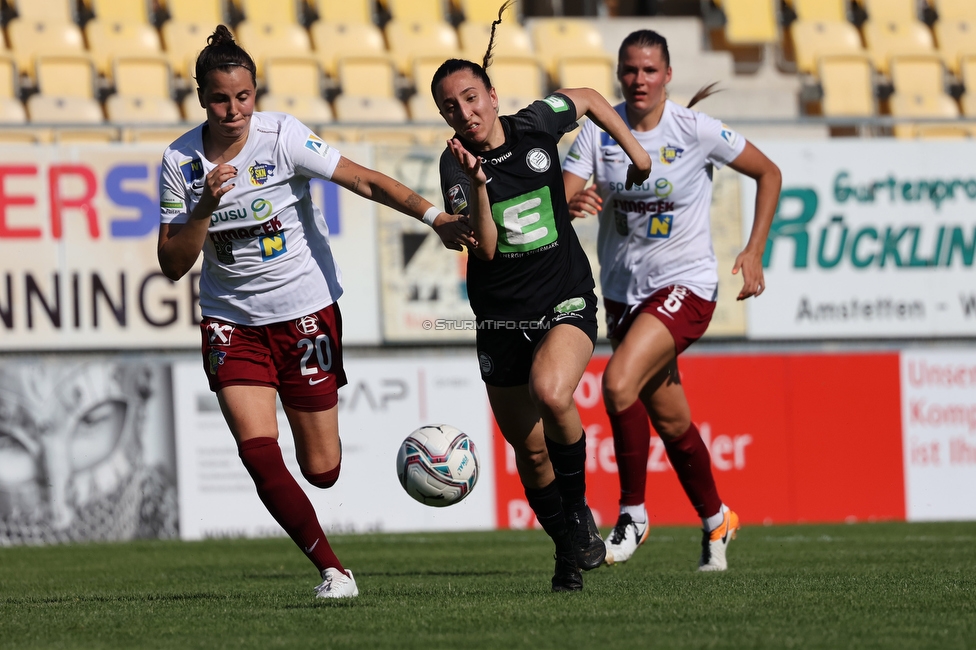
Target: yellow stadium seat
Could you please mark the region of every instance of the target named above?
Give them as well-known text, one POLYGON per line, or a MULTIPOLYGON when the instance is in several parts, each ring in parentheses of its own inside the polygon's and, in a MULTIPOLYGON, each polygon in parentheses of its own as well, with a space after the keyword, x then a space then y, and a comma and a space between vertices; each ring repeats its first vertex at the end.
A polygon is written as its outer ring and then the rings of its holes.
POLYGON ((877 111, 871 62, 865 54, 824 55, 818 62, 818 76, 823 91, 822 108, 824 116, 852 116, 863 117, 876 115, 877 111))
MULTIPOLYGON (((171 19, 179 22, 200 24, 208 26, 207 37, 211 34, 216 25, 226 22, 223 7, 223 0, 165 0, 165 5, 171 19)), ((207 44, 205 42, 201 44, 200 49, 207 44)))
POLYGON ((905 94, 940 95, 945 93, 945 71, 941 59, 935 55, 903 55, 891 57, 889 65, 889 71, 895 94, 905 94))
POLYGON ((960 77, 966 90, 961 101, 964 115, 971 118, 976 117, 976 54, 962 57, 960 63, 960 77))
POLYGON ((313 5, 318 15, 319 22, 373 24, 373 9, 371 0, 313 0, 309 3, 313 5))
POLYGON ((35 57, 42 55, 66 55, 85 54, 84 40, 80 28, 72 23, 48 23, 15 19, 8 24, 8 38, 19 70, 32 78, 35 72, 35 57))
POLYGON ((236 0, 244 15, 246 21, 255 24, 286 24, 297 25, 300 21, 296 0, 236 0))
POLYGON ((357 141, 366 143, 370 143, 380 147, 385 146, 412 146, 418 144, 418 137, 417 130, 412 127, 401 127, 385 128, 371 127, 359 130, 357 141))
POLYGON ((433 99, 428 90, 424 89, 418 89, 418 92, 410 97, 407 102, 410 121, 424 123, 443 122, 443 119, 433 99))
POLYGON ((321 124, 333 122, 334 117, 331 107, 322 97, 296 96, 284 96, 265 93, 258 101, 258 109, 262 111, 289 113, 306 124, 321 124))
MULTIPOLYGON (((528 96, 536 98, 540 98, 546 95, 548 91, 545 72, 536 57, 497 56, 487 70, 493 85, 500 96, 516 95, 524 97, 528 96)), ((568 70, 569 75, 575 75, 580 70, 577 68, 568 70)), ((592 60, 602 64, 607 60, 599 58, 592 60)))
POLYGON ((202 23, 191 23, 169 20, 162 25, 161 31, 163 43, 165 48, 164 52, 174 73, 187 80, 192 80, 195 74, 194 70, 196 58, 206 45, 206 40, 213 31, 214 26, 202 23))
POLYGON ((31 123, 43 124, 99 124, 103 122, 104 118, 101 107, 96 100, 88 98, 72 97, 53 97, 40 94, 36 94, 29 97, 27 101, 27 112, 31 123))
POLYGON ((36 57, 36 76, 39 93, 46 96, 53 97, 90 99, 95 97, 95 73, 91 59, 86 55, 47 55, 36 57))
POLYGON ((26 112, 23 104, 19 98, 19 78, 14 60, 8 56, 0 56, 0 123, 7 125, 12 124, 20 124, 26 122, 26 112))
POLYGON ((426 57, 421 57, 414 60, 412 72, 412 79, 416 93, 425 95, 434 101, 430 94, 430 85, 436 71, 444 61, 439 57, 432 58, 426 57))
POLYGON ((359 97, 394 98, 396 73, 392 62, 386 57, 351 56, 340 58, 338 65, 338 79, 342 94, 359 97))
POLYGON ((160 57, 118 57, 113 62, 113 75, 116 92, 121 95, 162 99, 172 99, 172 74, 167 59, 160 57))
POLYGON ((352 96, 341 94, 334 101, 335 116, 338 122, 365 123, 400 123, 408 121, 407 111, 402 102, 394 98, 352 96))
POLYGON ((185 96, 180 105, 181 111, 185 121, 197 124, 207 120, 206 110, 200 104, 197 92, 191 92, 185 96))
POLYGON ((15 9, 18 19, 31 22, 73 23, 76 19, 74 4, 71 0, 8 0, 7 5, 15 9))
POLYGON ((150 20, 149 6, 145 0, 89 0, 93 12, 98 20, 104 22, 115 22, 149 24, 150 20))
POLYGON ((107 98, 105 105, 106 112, 109 122, 128 125, 139 124, 172 124, 181 122, 181 117, 179 109, 174 101, 168 98, 129 96, 114 94, 107 98))
MULTIPOLYGON (((959 118, 959 109, 955 101, 945 94, 931 95, 904 93, 895 92, 889 99, 889 104, 892 116, 906 118, 959 118)), ((915 126, 910 123, 900 123, 895 125, 894 130, 895 136, 901 138, 913 138, 915 126)))
POLYGON ((798 20, 790 25, 790 34, 793 41, 798 72, 817 74, 817 58, 827 55, 860 54, 864 52, 859 33, 855 27, 847 22, 809 21, 798 20))
POLYGON ((928 28, 922 23, 917 21, 900 23, 888 21, 882 22, 868 21, 863 26, 866 47, 876 69, 883 74, 888 74, 888 62, 891 56, 907 54, 935 54, 935 50, 932 35, 928 28))
POLYGON ((114 57, 123 56, 149 56, 160 55, 162 51, 159 35, 155 28, 145 23, 137 23, 107 22, 100 19, 93 19, 86 24, 84 28, 91 55, 99 72, 106 77, 111 77, 111 62, 114 57))
POLYGON ((902 23, 919 21, 916 0, 857 0, 867 14, 869 21, 874 22, 884 21, 902 23))
MULTIPOLYGON (((531 40, 527 31, 515 21, 510 24, 506 23, 496 26, 493 51, 493 57, 510 56, 534 56, 531 40)), ((457 28, 462 50, 461 54, 463 58, 481 64, 490 39, 490 24, 478 22, 464 22, 457 28)))
POLYGON ((297 24, 281 23, 270 23, 256 24, 249 21, 245 21, 238 24, 236 28, 236 36, 240 45, 247 50, 256 63, 258 77, 263 77, 263 63, 266 58, 272 56, 302 56, 311 54, 311 45, 308 33, 304 28, 297 24))
POLYGON ((267 92, 273 95, 299 97, 322 97, 322 72, 317 60, 309 55, 304 57, 271 57, 265 60, 265 79, 267 92))
POLYGON ((566 56, 559 60, 557 71, 558 85, 563 88, 571 88, 586 87, 594 89, 613 104, 617 95, 614 62, 606 57, 588 57, 566 56))
MULTIPOLYGON (((498 19, 498 11, 503 3, 502 0, 495 2, 484 0, 460 0, 459 6, 465 22, 472 23, 490 24, 498 19)), ((519 3, 513 3, 506 10, 503 16, 503 25, 510 26, 517 23, 518 19, 516 9, 519 3)))
POLYGON ((382 0, 393 20, 401 22, 443 22, 447 20, 443 0, 382 0))
MULTIPOLYGON (((570 53, 575 56, 610 56, 603 48, 603 40, 599 31, 588 21, 581 19, 539 19, 532 25, 531 34, 536 52, 551 77, 556 79, 558 60, 565 54, 570 53)), ((499 29, 505 28, 503 24, 499 29)))
POLYGON ((344 22, 328 22, 320 20, 312 24, 310 32, 314 49, 313 53, 319 61, 325 73, 334 78, 338 75, 337 64, 341 56, 361 56, 378 57, 387 56, 383 33, 376 25, 366 23, 344 22))
POLYGON ((939 53, 946 67, 954 74, 958 75, 960 71, 960 58, 966 55, 976 54, 976 20, 969 21, 963 20, 940 20, 934 24, 935 37, 939 53))
POLYGON ((727 41, 731 44, 755 44, 776 43, 779 39, 778 19, 775 3, 771 0, 722 0, 722 8, 726 16, 725 35, 727 41))
POLYGON ((939 21, 948 21, 952 22, 957 21, 976 22, 976 4, 971 0, 934 0, 934 7, 938 14, 939 21))
POLYGON ((414 59, 418 57, 441 57, 447 59, 460 55, 456 31, 448 24, 443 22, 402 22, 392 19, 385 27, 389 51, 401 73, 409 75, 414 59))
POLYGON ((797 15, 797 19, 805 21, 847 21, 847 4, 846 0, 788 0, 797 15))

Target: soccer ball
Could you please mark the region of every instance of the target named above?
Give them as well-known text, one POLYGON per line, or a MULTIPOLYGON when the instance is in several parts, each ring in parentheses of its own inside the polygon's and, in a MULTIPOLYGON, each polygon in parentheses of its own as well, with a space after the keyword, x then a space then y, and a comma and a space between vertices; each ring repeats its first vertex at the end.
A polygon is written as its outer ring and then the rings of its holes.
POLYGON ((463 499, 473 490, 479 474, 479 459, 474 443, 467 434, 450 425, 440 424, 422 426, 408 435, 400 446, 396 463, 399 482, 407 493, 416 500, 428 506, 441 507, 451 505, 463 499))

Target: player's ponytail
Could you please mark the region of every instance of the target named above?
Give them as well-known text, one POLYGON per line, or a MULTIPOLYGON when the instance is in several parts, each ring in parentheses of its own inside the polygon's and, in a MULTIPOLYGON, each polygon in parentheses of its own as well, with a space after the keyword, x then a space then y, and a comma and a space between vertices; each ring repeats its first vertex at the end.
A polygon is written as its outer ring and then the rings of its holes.
MULTIPOLYGON (((624 38, 618 51, 618 76, 620 63, 624 56, 627 48, 633 46, 641 48, 649 48, 656 47, 660 48, 662 57, 666 67, 670 67, 670 58, 667 40, 660 34, 652 30, 636 30, 624 38)), ((692 97, 687 106, 689 108, 720 90, 716 89, 718 82, 714 82, 701 87, 692 97)))
POLYGON ((435 101, 438 102, 437 89, 442 81, 451 74, 464 70, 468 70, 483 82, 487 91, 494 87, 486 71, 491 62, 495 31, 497 25, 501 23, 503 14, 510 6, 514 4, 515 0, 506 0, 499 9, 497 19, 492 22, 490 40, 481 65, 464 59, 447 59, 434 73, 431 83, 431 94, 435 101))
POLYGON ((211 36, 207 40, 207 45, 198 55, 195 65, 195 76, 198 87, 203 88, 208 74, 214 70, 228 72, 234 67, 243 67, 251 74, 252 82, 256 85, 256 68, 252 58, 235 40, 230 30, 224 25, 218 25, 211 36))
POLYGON ((492 53, 494 46, 494 40, 496 28, 502 21, 504 12, 512 5, 514 4, 515 0, 506 0, 499 8, 497 19, 491 23, 491 27, 489 43, 483 59, 482 67, 487 71, 492 59, 492 53))

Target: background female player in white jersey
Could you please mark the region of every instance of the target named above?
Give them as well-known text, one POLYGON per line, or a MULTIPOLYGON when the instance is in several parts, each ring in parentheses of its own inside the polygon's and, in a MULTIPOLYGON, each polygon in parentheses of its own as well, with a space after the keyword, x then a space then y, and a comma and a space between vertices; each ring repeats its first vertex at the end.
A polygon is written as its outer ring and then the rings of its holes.
POLYGON ((468 255, 467 283, 471 306, 478 320, 477 343, 480 364, 492 411, 504 437, 514 449, 518 471, 529 503, 541 525, 557 545, 552 591, 582 590, 581 572, 602 565, 606 550, 585 499, 585 439, 573 395, 593 351, 596 334, 596 298, 589 264, 571 224, 558 161, 557 141, 584 113, 615 136, 634 164, 625 163, 621 183, 640 185, 650 172, 650 159, 610 105, 596 92, 588 88, 559 91, 510 116, 498 116, 498 98, 487 74, 495 30, 508 3, 501 7, 482 65, 458 59, 447 60, 434 74, 430 89, 441 114, 456 133, 441 158, 440 175, 446 204, 452 212, 468 214, 477 244, 468 255))
POLYGON ((341 294, 340 273, 333 258, 323 217, 309 198, 309 178, 325 179, 433 225, 445 242, 458 249, 471 242, 467 227, 392 179, 347 160, 296 119, 286 114, 254 112, 255 68, 251 57, 235 43, 227 27, 220 25, 195 61, 199 100, 207 112, 207 121, 176 140, 164 153, 160 180, 161 222, 158 245, 158 259, 163 272, 174 281, 187 273, 203 250, 204 260, 200 286, 203 364, 226 421, 239 446, 240 456, 265 506, 322 574, 316 596, 328 598, 356 597, 359 592, 352 573, 344 568, 330 547, 307 496, 286 468, 277 442, 276 393, 280 398, 294 435, 299 465, 309 483, 320 488, 332 487, 339 477, 341 456, 337 416, 337 389, 346 383, 341 350, 341 317, 336 301, 341 294))
POLYGON ((617 141, 591 124, 585 125, 564 162, 564 182, 573 218, 599 213, 598 253, 609 334, 614 351, 603 376, 603 396, 612 427, 621 487, 620 516, 607 541, 607 564, 627 561, 647 535, 648 525, 644 502, 650 432, 647 416, 663 441, 669 460, 704 526, 699 570, 719 571, 727 569, 726 548, 739 526, 737 515, 721 502, 712 473, 709 452, 692 420, 677 368, 677 356, 705 333, 714 309, 718 278, 709 225, 712 168, 726 165, 758 181, 755 219, 747 246, 736 258, 732 273, 742 272, 744 283, 738 300, 762 294, 764 284, 761 260, 780 191, 781 174, 775 165, 742 136, 716 120, 689 108, 709 93, 710 87, 700 90, 686 109, 668 100, 666 86, 672 74, 666 40, 654 31, 642 30, 629 34, 620 45, 617 72, 625 102, 615 108, 644 148, 653 156, 655 172, 647 183, 629 190, 624 187, 626 167, 617 141), (584 191, 585 182, 594 175, 594 184, 584 191))

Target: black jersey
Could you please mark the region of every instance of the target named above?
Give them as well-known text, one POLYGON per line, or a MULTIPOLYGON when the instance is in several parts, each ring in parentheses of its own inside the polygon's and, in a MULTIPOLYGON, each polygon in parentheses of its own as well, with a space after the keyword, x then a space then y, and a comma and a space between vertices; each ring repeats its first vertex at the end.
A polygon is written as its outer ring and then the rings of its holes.
MULTIPOLYGON (((488 181, 487 191, 498 234, 496 253, 490 262, 469 253, 467 267, 467 289, 472 310, 480 318, 503 317, 532 317, 545 312, 563 300, 591 291, 595 286, 588 260, 571 224, 556 144, 559 137, 576 126, 576 108, 567 96, 554 94, 545 99, 537 101, 513 115, 500 117, 505 133, 505 143, 499 148, 485 152, 474 151, 461 139, 467 150, 480 157, 488 181)), ((440 175, 446 210, 458 214, 469 214, 470 180, 448 149, 440 159, 440 175)))

